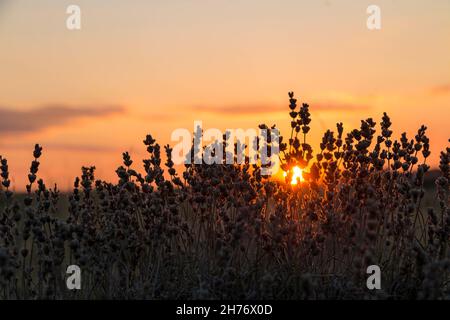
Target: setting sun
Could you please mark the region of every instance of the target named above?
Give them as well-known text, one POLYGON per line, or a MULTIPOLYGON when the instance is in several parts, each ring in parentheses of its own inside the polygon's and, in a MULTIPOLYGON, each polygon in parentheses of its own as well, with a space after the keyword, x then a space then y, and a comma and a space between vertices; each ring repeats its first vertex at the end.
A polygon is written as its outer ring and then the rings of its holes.
MULTIPOLYGON (((0 98, 0 306, 12 301, 110 300, 125 315, 138 310, 121 307, 115 301, 135 300, 148 311, 178 318, 269 317, 292 313, 314 301, 375 300, 450 300, 450 27, 450 0, 304 1, 282 0, 210 1, 0 0, 0 44, 0 98)), ((336 310, 339 302, 323 309, 311 303, 311 311, 336 310)), ((30 310, 12 303, 12 312, 30 310)))
MULTIPOLYGON (((289 182, 293 185, 297 185, 299 180, 301 182, 305 181, 304 180, 303 175, 303 170, 297 166, 296 166, 291 170, 293 170, 291 182, 289 182)), ((284 172, 283 175, 285 177, 287 176, 287 172, 284 172)))

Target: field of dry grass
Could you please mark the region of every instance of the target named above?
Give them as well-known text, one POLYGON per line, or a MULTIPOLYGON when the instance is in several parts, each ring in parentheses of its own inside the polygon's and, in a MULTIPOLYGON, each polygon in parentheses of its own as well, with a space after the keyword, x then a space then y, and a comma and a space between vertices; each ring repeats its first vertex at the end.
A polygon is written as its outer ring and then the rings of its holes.
MULTIPOLYGON (((95 167, 84 167, 70 194, 62 194, 39 179, 39 161, 43 147, 35 146, 26 193, 20 194, 11 193, 7 158, 1 158, 0 245, 0 299, 285 299, 450 299, 450 265, 448 244, 450 232, 449 182, 450 147, 441 153, 440 171, 428 172, 429 142, 423 125, 411 139, 405 133, 394 139, 389 116, 384 114, 379 125, 372 119, 361 120, 361 127, 345 132, 340 122, 335 129, 325 132, 322 142, 316 150, 306 142, 311 120, 307 103, 299 105, 291 92, 288 111, 293 132, 279 144, 282 167, 286 174, 286 181, 279 181, 263 175, 260 165, 250 163, 225 165, 187 164, 183 173, 175 172, 169 145, 162 149, 149 134, 144 141, 148 152, 142 171, 127 152, 123 154, 123 166, 117 169, 118 183, 95 180, 95 167), (80 265, 83 277, 81 290, 70 291, 65 287, 66 267, 70 264, 80 265), (382 289, 368 291, 366 270, 369 265, 378 265, 382 273, 382 289), (290 184, 295 166, 303 171, 302 181, 290 184)), ((272 141, 259 141, 271 145, 272 141)))

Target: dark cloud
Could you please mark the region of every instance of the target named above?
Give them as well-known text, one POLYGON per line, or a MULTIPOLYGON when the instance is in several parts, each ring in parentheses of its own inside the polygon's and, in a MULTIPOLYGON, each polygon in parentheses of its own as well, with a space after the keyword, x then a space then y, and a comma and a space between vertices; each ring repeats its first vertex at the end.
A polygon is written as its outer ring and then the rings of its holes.
MULTIPOLYGON (((289 112, 289 109, 287 105, 229 105, 227 106, 213 106, 209 107, 205 106, 196 106, 192 108, 193 111, 200 112, 204 112, 227 115, 236 115, 270 113, 289 112)), ((310 103, 310 111, 354 111, 365 110, 370 109, 370 106, 364 105, 360 105, 336 102, 319 102, 315 103, 310 103)))
POLYGON ((120 106, 94 106, 72 107, 61 105, 49 105, 51 106, 46 106, 24 111, 0 107, 0 133, 27 133, 39 131, 51 127, 61 126, 79 118, 96 118, 118 113, 124 113, 124 108, 120 106))

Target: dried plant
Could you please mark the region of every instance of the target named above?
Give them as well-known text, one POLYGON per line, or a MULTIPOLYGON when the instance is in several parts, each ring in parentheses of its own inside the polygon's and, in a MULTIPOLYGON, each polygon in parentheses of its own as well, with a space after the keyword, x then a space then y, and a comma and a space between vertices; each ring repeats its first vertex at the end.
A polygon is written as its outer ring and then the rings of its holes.
POLYGON ((440 158, 441 175, 436 181, 436 194, 424 187, 424 180, 429 168, 426 161, 430 154, 426 127, 422 126, 412 139, 403 133, 397 141, 392 137, 391 122, 387 114, 383 115, 378 136, 377 125, 371 118, 361 121, 361 127, 344 133, 343 123, 337 123, 336 131, 326 130, 316 154, 307 142, 311 119, 307 103, 298 107, 293 93, 289 93, 289 113, 292 129, 288 140, 280 142, 280 158, 287 181, 280 181, 263 176, 260 166, 247 161, 239 165, 188 164, 180 177, 172 161, 170 145, 164 147, 166 162, 162 165, 161 147, 149 134, 144 141, 148 155, 139 174, 129 153, 123 153, 123 165, 117 169, 118 182, 114 184, 95 179, 95 167, 83 167, 81 177, 75 179, 73 191, 68 196, 68 210, 59 208, 65 197, 56 187, 48 188, 38 176, 42 146, 35 146, 25 195, 14 194, 10 189, 8 161, 1 157, 0 256, 0 298, 5 299, 266 299, 449 299, 450 262, 448 245, 450 230, 449 184, 450 180, 450 147, 442 152, 440 158), (82 268, 83 289, 70 291, 65 287, 66 266, 75 263, 82 268), (382 269, 382 289, 370 291, 366 286, 366 267, 374 263, 382 269), (291 184, 294 166, 303 171, 301 183, 291 184), (425 197, 434 197, 437 205, 428 209, 422 204, 425 197))

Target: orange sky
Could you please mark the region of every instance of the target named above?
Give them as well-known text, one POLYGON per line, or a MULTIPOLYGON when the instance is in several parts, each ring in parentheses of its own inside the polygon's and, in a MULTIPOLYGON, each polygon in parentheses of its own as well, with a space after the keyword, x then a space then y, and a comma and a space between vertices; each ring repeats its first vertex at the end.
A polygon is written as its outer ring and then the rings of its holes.
POLYGON ((437 0, 432 2, 417 0, 364 1, 224 0, 206 1, 194 0, 146 1, 85 0, 67 1, 0 0, 0 154, 9 159, 14 186, 23 189, 34 143, 44 146, 40 176, 48 183, 58 182, 61 188, 67 189, 82 165, 97 165, 99 178, 114 179, 114 171, 121 161, 121 151, 129 150, 138 166, 146 151, 141 140, 150 132, 161 144, 170 143, 170 133, 177 128, 193 129, 193 120, 202 120, 205 128, 216 127, 220 129, 256 127, 259 123, 276 124, 285 132, 289 125, 287 111, 287 91, 294 91, 301 101, 310 103, 313 119, 311 140, 316 146, 324 130, 342 120, 348 129, 358 125, 360 119, 370 117, 379 121, 384 110, 390 114, 397 137, 405 130, 412 136, 422 122, 428 126, 431 140, 431 165, 437 165, 439 150, 444 148, 450 135, 450 0, 437 0), (77 31, 66 30, 66 6, 77 3, 82 9, 82 29, 77 31), (366 27, 366 7, 371 4, 380 5, 382 17, 382 30, 370 32, 366 27))

